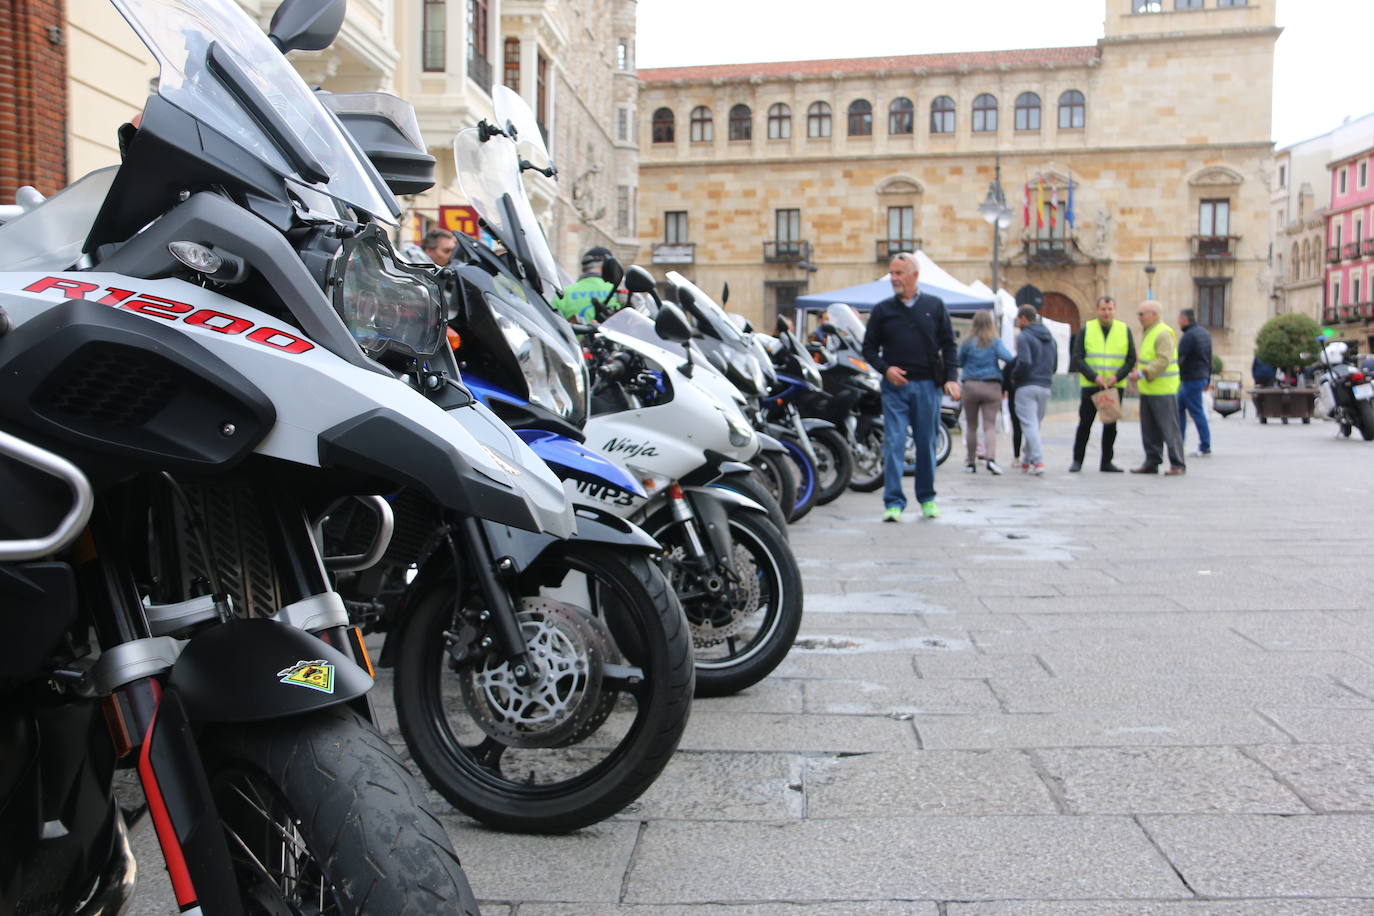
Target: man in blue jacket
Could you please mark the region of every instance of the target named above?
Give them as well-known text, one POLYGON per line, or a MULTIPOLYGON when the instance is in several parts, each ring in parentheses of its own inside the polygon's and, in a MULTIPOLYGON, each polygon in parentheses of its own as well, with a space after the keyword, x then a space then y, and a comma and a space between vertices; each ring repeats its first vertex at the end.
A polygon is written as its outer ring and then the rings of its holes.
POLYGON ((910 428, 916 451, 915 495, 925 518, 938 518, 939 511, 935 501, 935 448, 942 390, 955 400, 960 397, 955 339, 950 319, 942 299, 918 291, 919 264, 912 253, 900 252, 890 262, 890 278, 895 295, 875 305, 867 324, 863 347, 864 358, 883 375, 881 386, 884 421, 884 522, 899 522, 906 502, 902 489, 906 437, 910 428))
POLYGON ((1211 386, 1212 358, 1212 343, 1209 333, 1196 323, 1194 309, 1187 308, 1180 310, 1179 325, 1182 332, 1178 342, 1178 360, 1181 383, 1178 399, 1179 426, 1182 439, 1186 441, 1187 417, 1191 414, 1199 436, 1199 447, 1192 455, 1199 457, 1211 455, 1210 430, 1203 402, 1203 393, 1211 386))

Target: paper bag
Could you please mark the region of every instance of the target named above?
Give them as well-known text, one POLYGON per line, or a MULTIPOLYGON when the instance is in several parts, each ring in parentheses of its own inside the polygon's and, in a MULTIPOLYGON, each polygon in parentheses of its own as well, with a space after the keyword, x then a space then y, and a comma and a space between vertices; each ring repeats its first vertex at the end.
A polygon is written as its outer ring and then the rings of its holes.
POLYGON ((1099 421, 1105 424, 1116 423, 1121 417, 1121 407, 1119 398, 1113 389, 1103 389, 1092 395, 1092 400, 1097 410, 1097 416, 1099 421))

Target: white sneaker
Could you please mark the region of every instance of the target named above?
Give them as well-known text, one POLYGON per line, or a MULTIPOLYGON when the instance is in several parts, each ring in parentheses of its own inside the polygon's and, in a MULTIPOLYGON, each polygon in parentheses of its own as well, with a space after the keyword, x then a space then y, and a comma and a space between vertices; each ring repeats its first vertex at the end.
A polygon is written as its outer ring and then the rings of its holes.
POLYGON ((989 473, 995 476, 1000 476, 1003 472, 999 465, 993 460, 987 460, 986 467, 989 473))
POLYGON ((1200 448, 1189 453, 1189 457, 1207 457, 1211 456, 1212 452, 1210 450, 1206 451, 1202 451, 1200 448))
POLYGON ((976 464, 972 463, 966 464, 964 469, 966 473, 971 474, 976 473, 976 464))

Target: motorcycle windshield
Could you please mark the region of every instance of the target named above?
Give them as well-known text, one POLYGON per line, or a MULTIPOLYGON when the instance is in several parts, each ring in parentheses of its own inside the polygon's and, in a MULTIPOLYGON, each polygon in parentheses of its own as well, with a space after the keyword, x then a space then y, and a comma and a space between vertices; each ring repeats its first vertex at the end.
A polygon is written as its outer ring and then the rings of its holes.
POLYGON ((552 160, 535 116, 523 98, 507 86, 502 85, 493 87, 492 98, 498 126, 514 134, 519 155, 536 168, 544 169, 552 166, 552 160))
POLYGON ((313 188, 385 222, 393 223, 401 210, 372 167, 267 36, 233 0, 111 0, 156 59, 160 68, 157 95, 232 141, 246 153, 289 181, 313 188))
POLYGON ((664 275, 675 287, 689 290, 694 298, 693 304, 689 307, 697 321, 704 325, 701 330, 721 340, 743 347, 745 343, 743 337, 725 312, 719 305, 696 286, 676 271, 669 271, 664 275))
POLYGON ((835 304, 827 307, 826 311, 829 315, 830 323, 843 334, 850 335, 860 346, 864 339, 866 326, 853 308, 846 304, 835 304))
POLYGON ((522 240, 541 279, 546 297, 552 299, 554 291, 560 288, 556 263, 543 232, 536 219, 520 176, 519 156, 516 144, 502 135, 489 135, 484 141, 478 128, 468 128, 458 132, 454 140, 455 165, 460 186, 471 204, 502 242, 509 247, 516 245, 522 240), (509 199, 509 208, 502 203, 509 199))

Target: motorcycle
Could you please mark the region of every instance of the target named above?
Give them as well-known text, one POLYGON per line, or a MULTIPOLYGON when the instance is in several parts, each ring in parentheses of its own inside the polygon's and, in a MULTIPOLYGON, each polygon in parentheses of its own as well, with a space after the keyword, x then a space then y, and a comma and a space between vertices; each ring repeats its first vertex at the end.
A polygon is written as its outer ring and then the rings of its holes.
POLYGON ((1358 428, 1364 441, 1374 440, 1374 380, 1365 374, 1355 363, 1348 344, 1343 341, 1330 342, 1330 336, 1322 335, 1316 339, 1322 346, 1319 363, 1314 367, 1317 391, 1317 408, 1321 414, 1337 421, 1340 435, 1348 438, 1354 428, 1358 428))
MULTIPOLYGON (((752 429, 732 401, 717 400, 693 380, 701 373, 689 347, 685 364, 677 353, 649 342, 657 338, 685 345, 693 334, 683 313, 672 304, 661 304, 657 318, 646 332, 647 317, 627 308, 610 317, 585 343, 594 365, 593 414, 587 425, 587 439, 635 475, 649 495, 646 501, 625 493, 591 493, 608 509, 640 524, 665 547, 664 565, 692 626, 698 697, 732 694, 760 681, 786 657, 801 623, 803 586, 794 555, 761 506, 741 494, 707 485, 758 448, 752 429)), ((631 292, 651 292, 654 282, 642 269, 631 267, 625 281, 631 292)))
MULTIPOLYGON (((373 310, 370 332, 420 356, 442 341, 442 305, 431 282, 398 266, 380 227, 401 212, 390 191, 284 59, 285 50, 325 48, 342 23, 343 3, 284 3, 273 17, 271 41, 231 0, 113 0, 158 62, 161 76, 138 127, 122 130, 123 164, 87 177, 0 228, 0 366, 7 392, 0 404, 0 593, 10 655, 0 680, 0 724, 7 745, 0 772, 0 911, 19 913, 119 913, 131 898, 136 870, 125 832, 128 817, 150 816, 181 912, 216 913, 478 911, 443 828, 371 720, 371 664, 327 571, 353 558, 322 557, 310 521, 335 498, 373 492, 379 480, 409 483, 458 513, 480 507, 493 518, 535 530, 569 533, 573 519, 558 482, 513 434, 479 407, 453 417, 425 400, 365 354, 325 293, 373 310), (112 788, 119 768, 136 772, 146 803, 142 813, 124 811, 112 788), (363 302, 367 290, 396 305, 384 313, 363 302)), ((385 529, 364 552, 386 548, 385 529)))
MULTIPOLYGON (((370 631, 388 632, 381 663, 394 665, 397 716, 406 743, 429 782, 457 808, 491 826, 513 831, 566 832, 605 819, 636 799, 662 773, 686 726, 694 684, 690 638, 681 605, 656 561, 660 546, 647 534, 575 493, 576 536, 565 541, 489 525, 467 537, 449 528, 431 500, 409 491, 391 496, 398 546, 343 586, 355 615, 370 631), (491 623, 498 601, 512 604, 539 678, 522 681, 496 648, 491 623)), ((451 339, 440 360, 458 359, 464 385, 571 485, 644 495, 636 479, 583 444, 589 389, 582 351, 568 324, 550 308, 542 293, 553 290, 552 257, 530 209, 520 177, 524 154, 548 161, 532 115, 515 93, 497 86, 494 95, 502 127, 484 123, 460 132, 454 142, 459 181, 489 231, 510 253, 504 257, 463 236, 446 275, 453 287, 451 339)), ((344 543, 366 538, 369 517, 353 514, 334 529, 344 543)))

